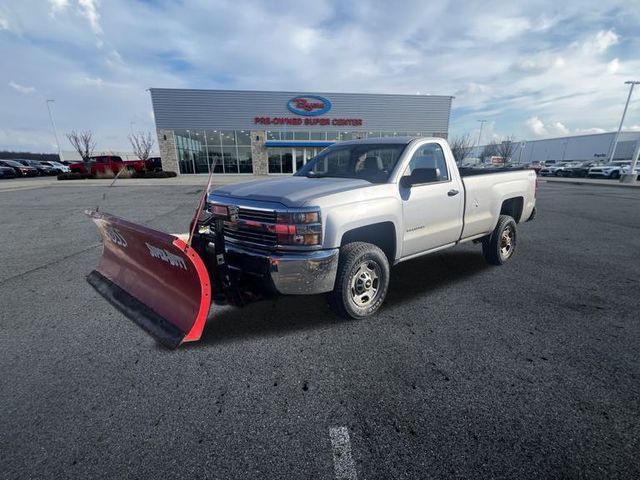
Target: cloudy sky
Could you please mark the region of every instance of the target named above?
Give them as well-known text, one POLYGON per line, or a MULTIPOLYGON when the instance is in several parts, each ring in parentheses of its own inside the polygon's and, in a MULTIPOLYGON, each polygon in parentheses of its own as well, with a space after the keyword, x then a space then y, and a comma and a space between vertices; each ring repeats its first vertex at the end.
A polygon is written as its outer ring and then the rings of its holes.
MULTIPOLYGON (((96 133, 99 149, 127 149, 127 132, 154 129, 148 87, 284 90, 300 91, 444 94, 455 95, 451 134, 478 134, 478 119, 487 119, 483 138, 510 136, 527 139, 616 129, 627 93, 624 80, 640 78, 640 0, 493 1, 328 1, 101 0, 4 0, 0 5, 0 149, 56 151, 44 99, 51 98, 59 132, 88 128, 96 133)), ((640 130, 640 87, 628 113, 626 128, 640 130)))

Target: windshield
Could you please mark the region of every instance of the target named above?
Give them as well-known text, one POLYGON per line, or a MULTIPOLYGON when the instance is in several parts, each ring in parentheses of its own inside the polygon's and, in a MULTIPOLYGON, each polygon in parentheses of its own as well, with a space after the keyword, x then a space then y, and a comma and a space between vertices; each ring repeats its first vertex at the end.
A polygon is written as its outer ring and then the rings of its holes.
POLYGON ((353 145, 335 146, 327 149, 311 160, 294 175, 299 176, 306 176, 310 178, 332 177, 362 179, 374 183, 385 183, 396 165, 399 158, 407 144, 355 144, 353 145))
POLYGON ((2 160, 3 163, 14 167, 22 167, 25 165, 23 165, 18 162, 11 160, 2 160))

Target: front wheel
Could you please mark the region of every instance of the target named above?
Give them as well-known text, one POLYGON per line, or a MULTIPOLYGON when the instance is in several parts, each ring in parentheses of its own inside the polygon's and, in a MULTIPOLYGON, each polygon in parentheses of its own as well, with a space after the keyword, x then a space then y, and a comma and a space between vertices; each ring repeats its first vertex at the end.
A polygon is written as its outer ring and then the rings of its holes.
POLYGON ((494 265, 502 265, 513 256, 516 246, 516 222, 511 216, 505 215, 500 215, 496 226, 492 233, 483 240, 482 246, 483 254, 487 262, 494 265))
POLYGON ((390 275, 389 263, 386 256, 378 246, 363 242, 354 242, 342 246, 340 251, 338 268, 334 290, 328 296, 330 305, 339 315, 356 319, 365 318, 375 313, 381 306, 387 294, 390 275))

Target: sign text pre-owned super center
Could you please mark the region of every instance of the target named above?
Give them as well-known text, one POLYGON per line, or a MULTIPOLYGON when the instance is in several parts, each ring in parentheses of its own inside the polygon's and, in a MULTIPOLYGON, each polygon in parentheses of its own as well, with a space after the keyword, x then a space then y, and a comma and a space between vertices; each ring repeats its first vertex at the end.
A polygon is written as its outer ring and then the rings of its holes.
POLYGON ((364 121, 360 118, 329 118, 325 117, 319 118, 279 117, 254 117, 254 124, 263 125, 302 125, 313 126, 317 125, 322 126, 326 126, 330 125, 337 126, 362 126, 364 121))
POLYGON ((332 107, 331 101, 324 97, 317 95, 301 95, 290 99, 287 103, 287 109, 294 114, 299 116, 295 117, 282 117, 260 116, 254 117, 254 124, 262 125, 313 126, 362 126, 363 122, 362 118, 334 118, 320 116, 329 112, 332 107))

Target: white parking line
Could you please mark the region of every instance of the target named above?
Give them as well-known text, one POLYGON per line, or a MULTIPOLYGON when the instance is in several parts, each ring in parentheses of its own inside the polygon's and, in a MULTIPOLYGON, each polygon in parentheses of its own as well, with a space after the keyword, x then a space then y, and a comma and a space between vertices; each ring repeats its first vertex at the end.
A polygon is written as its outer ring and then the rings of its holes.
POLYGON ((329 433, 332 445, 335 474, 337 479, 356 480, 357 478, 357 474, 354 462, 351 453, 351 448, 349 434, 347 427, 333 427, 329 429, 329 433))

